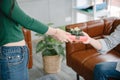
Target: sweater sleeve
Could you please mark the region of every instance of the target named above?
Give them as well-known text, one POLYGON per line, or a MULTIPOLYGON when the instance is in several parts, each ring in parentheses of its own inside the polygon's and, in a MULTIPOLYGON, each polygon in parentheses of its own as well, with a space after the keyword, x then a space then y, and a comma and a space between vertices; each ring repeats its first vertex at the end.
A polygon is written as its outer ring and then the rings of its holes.
POLYGON ((13 20, 15 22, 21 25, 27 29, 37 32, 41 34, 43 34, 47 32, 48 28, 48 26, 33 18, 32 18, 23 12, 20 8, 16 1, 17 0, 15 0, 15 4, 11 14, 11 17, 10 15, 10 11, 12 6, 13 0, 2 0, 2 2, 0 4, 0 9, 3 13, 4 14, 9 18, 13 20))
POLYGON ((101 53, 101 54, 105 54, 106 53, 115 47, 120 43, 120 25, 118 25, 114 32, 113 32, 108 36, 107 36, 103 39, 101 39, 99 40, 102 46, 102 49, 97 51, 101 53))

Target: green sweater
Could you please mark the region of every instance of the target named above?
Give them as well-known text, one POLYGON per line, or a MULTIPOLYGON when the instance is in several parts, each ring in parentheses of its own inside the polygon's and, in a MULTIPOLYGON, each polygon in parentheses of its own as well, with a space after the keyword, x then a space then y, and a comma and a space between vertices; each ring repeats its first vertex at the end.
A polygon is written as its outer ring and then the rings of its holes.
POLYGON ((43 24, 40 22, 30 17, 23 12, 18 5, 16 1, 17 0, 15 0, 15 4, 11 14, 11 15, 10 17, 10 12, 13 2, 13 0, 2 0, 2 2, 0 4, 0 46, 1 46, 8 43, 13 42, 15 42, 23 40, 24 38, 22 30, 22 26, 23 27, 25 28, 39 33, 42 34, 46 33, 48 29, 48 26, 43 24))

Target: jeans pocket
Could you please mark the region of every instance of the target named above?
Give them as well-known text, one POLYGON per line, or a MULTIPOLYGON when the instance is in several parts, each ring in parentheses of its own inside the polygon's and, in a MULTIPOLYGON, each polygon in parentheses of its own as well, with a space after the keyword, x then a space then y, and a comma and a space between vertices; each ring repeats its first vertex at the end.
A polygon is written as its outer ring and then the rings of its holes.
POLYGON ((14 54, 7 56, 8 64, 10 66, 18 65, 19 64, 23 62, 24 58, 24 53, 14 53, 14 54))

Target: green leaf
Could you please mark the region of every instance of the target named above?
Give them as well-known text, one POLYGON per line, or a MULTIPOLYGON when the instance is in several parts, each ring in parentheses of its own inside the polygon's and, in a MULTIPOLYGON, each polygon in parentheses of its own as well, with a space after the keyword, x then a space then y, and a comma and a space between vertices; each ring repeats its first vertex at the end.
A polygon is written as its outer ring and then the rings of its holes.
POLYGON ((45 49, 42 53, 43 56, 48 56, 57 55, 56 51, 53 49, 45 49))
POLYGON ((40 40, 36 46, 36 53, 40 52, 41 51, 45 48, 45 45, 42 43, 44 43, 42 39, 41 42, 40 40))

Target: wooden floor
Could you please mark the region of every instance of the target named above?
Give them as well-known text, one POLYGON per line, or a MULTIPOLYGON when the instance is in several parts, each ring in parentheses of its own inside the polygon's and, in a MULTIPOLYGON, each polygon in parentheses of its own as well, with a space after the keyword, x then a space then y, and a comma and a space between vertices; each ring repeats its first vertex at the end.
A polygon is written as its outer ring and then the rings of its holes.
MULTIPOLYGON (((46 74, 43 70, 42 59, 41 54, 36 54, 35 52, 35 48, 37 41, 33 41, 33 68, 31 69, 29 69, 29 74, 30 80, 35 80, 43 76, 47 75, 49 74, 46 74)), ((61 71, 59 73, 53 74, 58 77, 59 77, 60 80, 76 80, 76 73, 70 68, 66 65, 66 61, 65 59, 62 63, 61 67, 61 71)), ((81 80, 83 80, 82 78, 81 80)))

